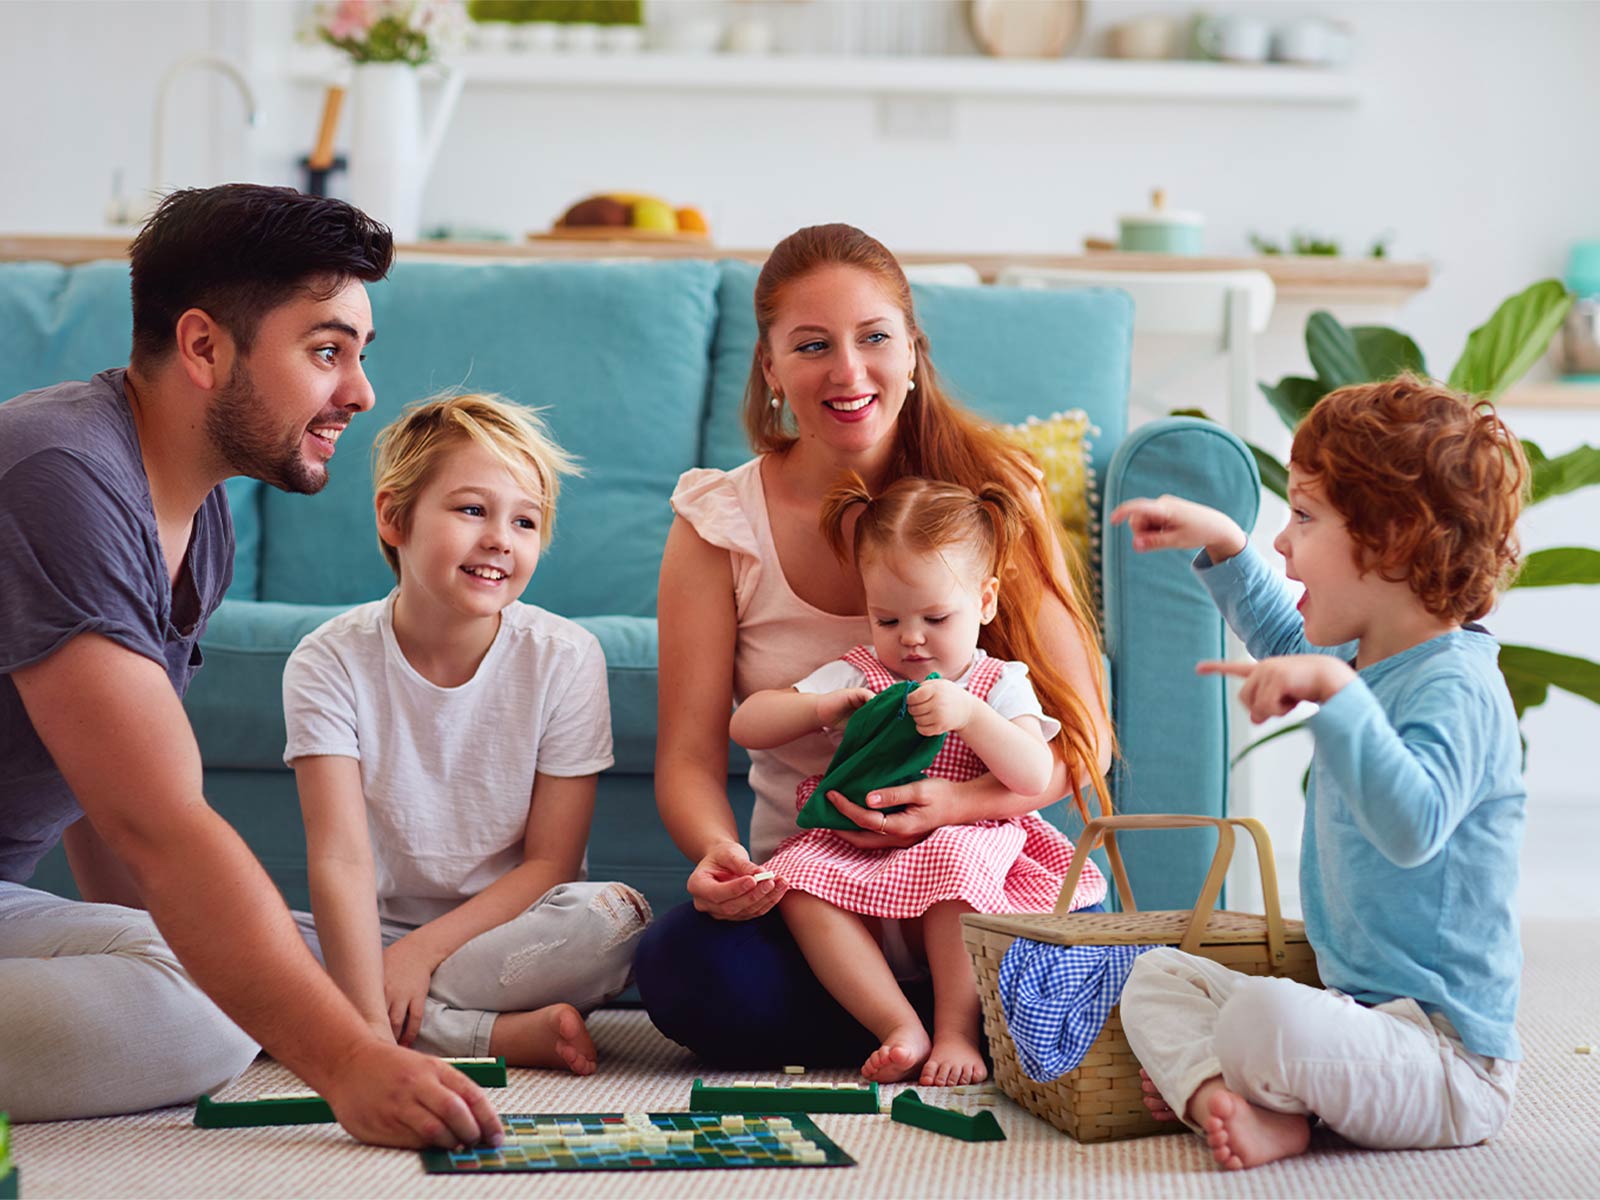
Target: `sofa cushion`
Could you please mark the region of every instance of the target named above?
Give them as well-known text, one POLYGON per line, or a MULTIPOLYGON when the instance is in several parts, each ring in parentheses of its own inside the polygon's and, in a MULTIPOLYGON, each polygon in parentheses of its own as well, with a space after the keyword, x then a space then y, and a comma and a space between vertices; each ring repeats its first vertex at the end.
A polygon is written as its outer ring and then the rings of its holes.
MULTIPOLYGON (((207 769, 267 770, 281 768, 286 739, 282 702, 282 677, 286 660, 301 638, 350 606, 344 605, 308 605, 227 600, 213 614, 201 643, 205 664, 195 677, 185 701, 207 769)), ((653 769, 656 721, 657 641, 655 618, 612 616, 576 620, 598 638, 606 658, 616 762, 613 771, 650 774, 653 769)))
MULTIPOLYGON (((128 268, 125 262, 99 262, 69 267, 52 263, 0 263, 0 403, 22 393, 71 380, 84 380, 103 370, 125 364, 131 344, 131 305, 128 268)), ((231 597, 255 598, 257 585, 259 549, 258 500, 262 486, 256 480, 234 479, 227 484, 237 543, 231 597)))
POLYGON ((542 408, 557 440, 585 464, 587 475, 563 482, 554 539, 523 598, 565 615, 653 614, 659 561, 672 514, 667 500, 679 474, 695 464, 708 380, 708 351, 714 326, 715 267, 703 261, 609 263, 479 263, 401 262, 388 279, 370 287, 377 339, 368 353, 367 369, 378 398, 374 412, 358 417, 343 436, 325 490, 312 498, 267 492, 263 505, 262 600, 347 605, 384 596, 394 581, 378 550, 372 512, 369 449, 378 430, 410 402, 449 387, 503 393, 514 401, 542 408))
MULTIPOLYGON (((927 334, 934 363, 951 395, 996 422, 1015 422, 1072 408, 1083 409, 1100 432, 1092 464, 1101 477, 1125 431, 1133 307, 1126 293, 1106 288, 1033 290, 912 283, 917 316, 927 334)), ((756 338, 752 296, 759 268, 746 262, 723 261, 718 292, 718 324, 712 350, 712 392, 701 451, 703 464, 729 470, 751 456, 740 415, 756 338)))

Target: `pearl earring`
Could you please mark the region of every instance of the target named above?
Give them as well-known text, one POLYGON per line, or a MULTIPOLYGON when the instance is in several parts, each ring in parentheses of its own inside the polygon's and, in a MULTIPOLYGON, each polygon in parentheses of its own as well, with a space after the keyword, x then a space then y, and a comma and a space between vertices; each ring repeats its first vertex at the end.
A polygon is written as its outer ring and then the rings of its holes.
POLYGON ((917 385, 914 376, 908 376, 908 382, 907 391, 914 391, 917 385))
POLYGON ((770 406, 773 410, 777 410, 781 408, 783 402, 780 394, 773 392, 770 399, 770 406))

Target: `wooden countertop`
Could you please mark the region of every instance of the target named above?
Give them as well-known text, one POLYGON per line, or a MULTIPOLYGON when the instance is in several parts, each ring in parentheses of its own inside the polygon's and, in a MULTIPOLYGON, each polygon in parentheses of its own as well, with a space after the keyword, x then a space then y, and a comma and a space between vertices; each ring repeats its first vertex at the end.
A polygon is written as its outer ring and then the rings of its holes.
MULTIPOLYGON (((1108 251, 1072 255, 948 251, 899 253, 905 264, 970 263, 985 281, 992 281, 1001 269, 1011 265, 1106 270, 1160 271, 1263 270, 1272 278, 1281 299, 1329 296, 1345 300, 1400 303, 1429 285, 1433 271, 1430 263, 1303 256, 1192 257, 1108 251)), ((400 246, 402 258, 582 259, 632 257, 663 258, 731 258, 760 263, 765 259, 768 249, 729 249, 696 242, 609 240, 595 238, 580 240, 541 239, 522 243, 433 241, 400 246)), ((34 235, 0 234, 0 261, 37 260, 70 263, 126 257, 129 235, 34 235)))

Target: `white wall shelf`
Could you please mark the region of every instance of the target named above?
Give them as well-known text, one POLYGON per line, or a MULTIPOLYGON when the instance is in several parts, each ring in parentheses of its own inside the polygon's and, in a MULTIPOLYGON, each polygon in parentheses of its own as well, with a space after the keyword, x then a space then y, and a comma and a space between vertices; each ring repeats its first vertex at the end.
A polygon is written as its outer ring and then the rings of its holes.
MULTIPOLYGON (((975 56, 899 57, 707 54, 468 51, 454 59, 468 73, 468 86, 658 90, 1011 98, 1039 98, 1326 105, 1355 105, 1361 98, 1355 79, 1343 71, 1272 64, 1244 65, 1186 61, 1146 62, 1077 59, 1049 60, 998 59, 975 56)), ((290 75, 301 82, 330 82, 349 70, 341 56, 330 50, 312 47, 295 55, 290 75)))

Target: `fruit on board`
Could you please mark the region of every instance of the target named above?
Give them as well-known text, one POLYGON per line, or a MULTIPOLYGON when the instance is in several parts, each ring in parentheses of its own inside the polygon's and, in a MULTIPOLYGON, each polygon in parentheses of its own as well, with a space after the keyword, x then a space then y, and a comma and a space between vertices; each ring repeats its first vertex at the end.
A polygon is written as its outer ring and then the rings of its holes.
POLYGON ((656 233, 682 233, 703 236, 709 233, 709 225, 702 211, 694 207, 676 208, 660 197, 641 193, 609 192, 589 196, 572 205, 556 222, 556 227, 626 227, 656 233))

